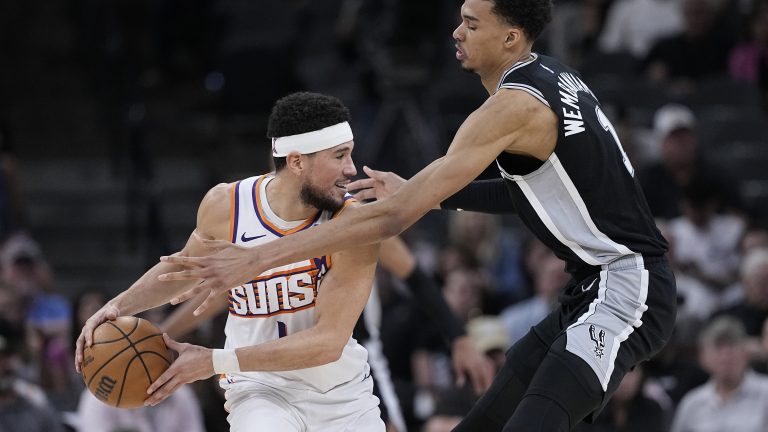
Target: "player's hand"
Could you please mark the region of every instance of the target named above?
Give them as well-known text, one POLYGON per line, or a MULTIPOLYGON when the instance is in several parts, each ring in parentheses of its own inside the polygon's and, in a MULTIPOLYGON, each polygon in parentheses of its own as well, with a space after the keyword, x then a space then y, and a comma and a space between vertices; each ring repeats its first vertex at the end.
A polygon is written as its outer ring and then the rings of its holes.
POLYGON ((359 191, 354 194, 355 198, 361 201, 375 199, 380 200, 392 195, 407 181, 394 173, 374 170, 364 165, 363 170, 369 177, 351 182, 347 186, 347 191, 359 191))
POLYGON ((144 402, 144 406, 153 406, 163 401, 182 385, 211 377, 214 373, 211 349, 186 343, 178 343, 164 333, 163 338, 168 348, 178 353, 178 357, 162 375, 154 382, 150 386, 146 392, 150 395, 144 402))
POLYGON ((462 336, 455 339, 452 344, 452 353, 453 367, 457 377, 456 385, 461 388, 465 383, 468 376, 476 393, 479 395, 489 388, 493 379, 495 373, 493 363, 484 355, 476 350, 472 345, 468 336, 462 336))
POLYGON ((93 332, 99 325, 108 320, 114 321, 120 314, 120 312, 118 308, 112 304, 107 303, 86 321, 76 342, 75 361, 75 367, 77 372, 81 374, 84 349, 91 346, 93 341, 93 332))
POLYGON ((210 252, 207 256, 193 257, 174 255, 161 257, 161 261, 182 266, 187 269, 181 271, 163 274, 158 277, 160 281, 193 280, 200 280, 201 282, 191 289, 180 295, 171 299, 170 303, 175 305, 194 297, 203 292, 209 292, 208 296, 193 313, 198 316, 214 304, 216 296, 248 282, 252 279, 252 275, 261 273, 265 270, 258 271, 257 248, 245 248, 223 240, 206 239, 193 232, 193 236, 210 252))

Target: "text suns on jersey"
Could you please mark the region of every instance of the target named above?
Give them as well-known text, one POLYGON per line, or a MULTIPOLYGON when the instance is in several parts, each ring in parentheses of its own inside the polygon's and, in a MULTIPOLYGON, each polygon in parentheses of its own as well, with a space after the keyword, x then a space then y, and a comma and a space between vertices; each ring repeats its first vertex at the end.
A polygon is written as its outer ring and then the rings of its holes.
POLYGON ((229 315, 252 318, 265 317, 286 313, 290 313, 314 307, 319 284, 329 268, 327 257, 313 259, 309 265, 284 271, 275 272, 265 276, 261 276, 250 282, 230 290, 229 301, 229 315))

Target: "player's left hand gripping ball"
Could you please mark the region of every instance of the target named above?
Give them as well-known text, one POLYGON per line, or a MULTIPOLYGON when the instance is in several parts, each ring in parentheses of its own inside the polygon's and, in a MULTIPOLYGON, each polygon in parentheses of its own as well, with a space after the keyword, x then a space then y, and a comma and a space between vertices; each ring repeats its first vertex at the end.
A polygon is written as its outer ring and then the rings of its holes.
POLYGON ((148 388, 147 392, 150 396, 144 402, 144 406, 152 406, 156 405, 165 399, 184 384, 208 378, 214 375, 212 356, 212 349, 186 343, 179 343, 170 338, 166 333, 163 337, 167 346, 178 353, 178 357, 164 373, 148 388))

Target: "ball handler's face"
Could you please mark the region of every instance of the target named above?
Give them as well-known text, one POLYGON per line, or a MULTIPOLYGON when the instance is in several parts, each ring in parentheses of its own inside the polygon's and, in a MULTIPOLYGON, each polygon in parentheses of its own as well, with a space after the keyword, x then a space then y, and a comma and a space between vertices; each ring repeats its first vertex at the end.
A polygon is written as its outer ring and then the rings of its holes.
POLYGON ((503 58, 504 45, 510 25, 501 20, 492 10, 495 3, 491 0, 466 0, 461 8, 461 22, 453 33, 453 37, 456 42, 456 58, 464 69, 470 72, 475 72, 482 75, 484 71, 493 71, 498 65, 499 59, 503 58))
POLYGON ((303 173, 300 195, 303 202, 320 210, 336 211, 342 207, 347 185, 357 173, 351 155, 354 145, 352 140, 329 149, 321 151, 307 157, 307 168, 303 173))

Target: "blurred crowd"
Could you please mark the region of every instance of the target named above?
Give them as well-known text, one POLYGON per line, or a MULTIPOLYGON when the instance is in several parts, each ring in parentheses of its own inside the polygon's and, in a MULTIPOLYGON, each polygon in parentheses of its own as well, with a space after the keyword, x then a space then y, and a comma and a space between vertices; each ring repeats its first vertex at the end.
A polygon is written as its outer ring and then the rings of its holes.
MULTIPOLYGON (((669 258, 677 278, 679 310, 673 339, 658 356, 629 373, 597 422, 576 430, 629 432, 762 431, 768 423, 768 174, 768 140, 765 131, 768 102, 768 0, 562 0, 555 3, 553 23, 533 49, 557 57, 580 70, 616 127, 660 228, 670 244, 669 258)), ((338 95, 351 107, 356 137, 356 162, 409 176, 444 151, 459 124, 485 97, 475 77, 464 75, 453 61, 451 34, 461 2, 384 0, 250 2, 245 0, 69 1, 61 18, 72 28, 71 61, 87 72, 89 89, 102 106, 101 120, 110 127, 116 142, 141 143, 121 136, 135 130, 153 113, 141 111, 147 99, 167 97, 170 104, 198 104, 221 124, 237 118, 263 119, 276 98, 303 88, 338 95), (182 88, 205 97, 186 99, 182 88)), ((107 408, 89 394, 72 366, 74 341, 84 321, 114 293, 103 286, 84 286, 75 292, 62 292, 57 285, 56 262, 49 262, 25 213, 36 203, 25 200, 12 144, 12 128, 0 112, 0 380, 0 431, 166 432, 227 430, 222 394, 213 380, 190 385, 159 406, 129 411, 107 408)), ((556 306, 560 289, 569 280, 562 262, 523 228, 513 217, 456 212, 430 215, 404 235, 421 268, 437 281, 453 313, 463 321, 474 346, 500 365, 508 348, 556 306)), ((448 432, 478 397, 469 386, 456 387, 448 346, 439 335, 439 323, 424 323, 422 311, 398 279, 380 269, 377 279, 383 310, 381 339, 409 431, 448 432)), ((185 340, 213 347, 223 344, 222 316, 191 333, 185 340)), ((256 159, 264 167, 268 144, 257 120, 246 133, 256 159)), ((0 47, 23 32, 25 22, 0 19, 0 47)), ((114 158, 133 158, 120 144, 112 143, 114 158)), ((31 53, 10 49, 0 54, 16 60, 31 53)), ((167 309, 146 316, 160 325, 167 309)), ((28 11, 22 2, 10 3, 9 12, 28 11)))

